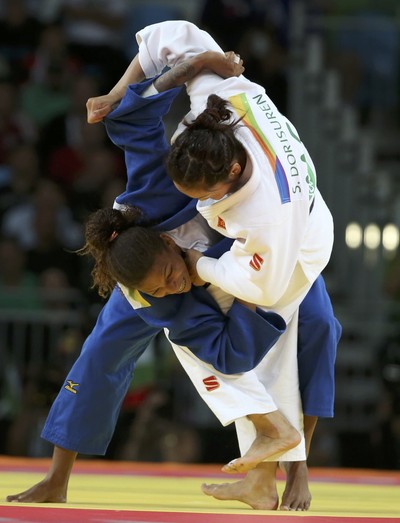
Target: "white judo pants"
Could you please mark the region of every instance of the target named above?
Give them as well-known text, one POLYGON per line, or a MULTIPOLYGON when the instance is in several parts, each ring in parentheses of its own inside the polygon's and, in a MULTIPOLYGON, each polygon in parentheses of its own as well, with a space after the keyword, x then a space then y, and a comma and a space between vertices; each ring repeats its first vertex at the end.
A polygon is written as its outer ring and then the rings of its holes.
MULTIPOLYGON (((200 360, 186 347, 178 346, 169 340, 178 359, 201 397, 219 420, 223 426, 235 422, 240 451, 242 455, 247 452, 256 436, 254 425, 245 417, 251 414, 262 414, 279 410, 298 431, 303 437, 299 445, 278 457, 271 457, 265 461, 301 461, 306 459, 303 426, 303 419, 299 389, 297 359, 298 313, 296 312, 288 324, 286 331, 257 367, 251 371, 234 375, 225 375, 219 372, 212 366, 200 360)), ((217 287, 209 285, 208 289, 225 313, 230 308, 233 298, 217 287)))

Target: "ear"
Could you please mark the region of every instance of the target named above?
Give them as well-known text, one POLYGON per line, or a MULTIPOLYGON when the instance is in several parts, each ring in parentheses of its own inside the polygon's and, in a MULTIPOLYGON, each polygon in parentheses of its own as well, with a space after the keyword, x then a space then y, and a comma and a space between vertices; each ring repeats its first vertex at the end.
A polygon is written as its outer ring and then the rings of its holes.
POLYGON ((177 245, 176 244, 175 242, 168 234, 164 233, 160 233, 160 237, 163 241, 166 247, 173 248, 177 245))
POLYGON ((238 179, 238 178, 241 174, 242 170, 240 165, 238 162, 234 162, 231 167, 230 172, 228 177, 229 179, 229 181, 234 181, 238 179))

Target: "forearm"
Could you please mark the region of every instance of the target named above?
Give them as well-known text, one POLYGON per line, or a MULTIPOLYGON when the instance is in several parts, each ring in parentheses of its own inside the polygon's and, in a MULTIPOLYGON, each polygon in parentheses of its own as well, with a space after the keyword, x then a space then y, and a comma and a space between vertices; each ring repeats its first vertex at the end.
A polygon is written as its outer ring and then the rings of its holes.
POLYGON ((185 83, 196 76, 203 69, 204 63, 202 56, 202 54, 177 65, 156 79, 154 85, 158 92, 162 92, 184 84, 185 83))
POLYGON ((183 84, 189 82, 202 72, 207 70, 213 72, 223 78, 234 76, 239 76, 244 70, 242 59, 233 52, 222 53, 211 51, 206 51, 184 61, 176 65, 171 69, 156 79, 154 85, 158 92, 162 92, 182 85, 183 84))
POLYGON ((139 56, 137 54, 127 68, 123 75, 117 83, 111 90, 109 94, 112 96, 114 103, 118 102, 122 99, 125 94, 127 87, 131 84, 138 83, 144 80, 145 76, 139 60, 139 56))

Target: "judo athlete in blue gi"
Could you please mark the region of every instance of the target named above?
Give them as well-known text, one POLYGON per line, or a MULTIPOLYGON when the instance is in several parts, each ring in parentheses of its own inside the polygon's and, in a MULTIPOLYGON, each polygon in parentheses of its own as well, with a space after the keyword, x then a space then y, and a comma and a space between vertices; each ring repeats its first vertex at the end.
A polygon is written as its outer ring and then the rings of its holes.
MULTIPOLYGON (((95 326, 52 407, 43 432, 43 437, 55 445, 53 464, 45 479, 24 493, 8 497, 8 501, 39 502, 49 501, 58 502, 65 501, 69 476, 77 453, 104 454, 113 432, 121 404, 132 378, 136 361, 156 334, 166 327, 172 340, 189 347, 200 358, 226 374, 246 371, 254 367, 269 349, 266 339, 278 338, 282 328, 272 318, 256 314, 235 302, 227 316, 220 313, 219 308, 204 288, 186 293, 160 299, 149 307, 134 310, 118 289, 114 291, 101 313, 95 326), (177 310, 181 313, 177 322, 177 310), (235 345, 239 339, 244 342, 235 345)), ((107 129, 113 142, 124 148, 127 160, 128 179, 127 190, 117 200, 117 206, 132 205, 141 207, 146 220, 155 223, 162 230, 172 230, 196 217, 195 204, 176 191, 165 175, 161 161, 166 149, 161 119, 176 93, 172 91, 162 97, 166 106, 162 112, 159 106, 149 121, 142 118, 155 96, 147 100, 134 96, 140 111, 114 118, 112 112, 106 120, 107 129)), ((327 339, 326 331, 336 327, 330 303, 322 284, 317 287, 322 296, 323 314, 326 319, 318 333, 313 329, 313 340, 303 331, 307 342, 299 355, 299 362, 306 359, 311 366, 318 360, 327 359, 325 352, 332 354, 336 346, 332 347, 333 337, 327 339)), ((272 501, 261 492, 248 499, 240 494, 235 497, 257 508, 264 508, 272 501)), ((310 407, 313 416, 320 415, 314 407, 323 408, 323 416, 332 406, 332 397, 322 407, 320 383, 317 396, 309 394, 315 401, 310 407)), ((298 493, 292 497, 291 508, 295 509, 306 504, 305 495, 295 486, 298 493)), ((147 87, 144 82, 128 91, 137 95, 147 87)), ((311 391, 312 383, 306 383, 306 388, 311 391)), ((314 300, 311 289, 309 299, 314 300)), ((310 303, 310 310, 316 311, 310 303)), ((305 327, 308 323, 304 316, 305 327)))

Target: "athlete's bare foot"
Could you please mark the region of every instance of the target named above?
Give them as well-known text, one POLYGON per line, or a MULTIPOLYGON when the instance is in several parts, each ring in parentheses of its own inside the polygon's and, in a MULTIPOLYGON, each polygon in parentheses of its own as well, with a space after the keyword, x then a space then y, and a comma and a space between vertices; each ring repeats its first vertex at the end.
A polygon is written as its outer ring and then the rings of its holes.
POLYGON ((66 503, 67 495, 67 490, 66 486, 63 487, 52 485, 50 481, 46 479, 44 479, 27 490, 15 495, 9 495, 6 499, 7 502, 29 503, 66 503))
POLYGON ((287 475, 286 486, 281 500, 280 510, 287 511, 307 511, 310 506, 312 497, 309 489, 308 480, 308 470, 306 461, 301 461, 299 462, 288 462, 281 464, 287 475))
POLYGON ((276 485, 276 462, 270 462, 266 463, 260 463, 256 469, 249 471, 244 479, 233 483, 213 484, 203 484, 201 488, 205 494, 220 500, 234 500, 242 502, 257 510, 277 510, 279 500, 276 485))
POLYGON ((264 460, 273 456, 276 457, 298 445, 301 441, 301 437, 298 431, 277 411, 263 415, 254 415, 248 416, 254 424, 257 430, 257 435, 250 448, 242 457, 234 459, 227 464, 223 466, 222 471, 231 474, 247 472, 255 467, 264 460))
POLYGON ((10 502, 31 503, 66 503, 67 499, 67 492, 69 480, 73 465, 77 456, 75 451, 68 450, 61 447, 55 446, 49 470, 44 479, 30 488, 18 494, 7 496, 6 501, 10 502))

